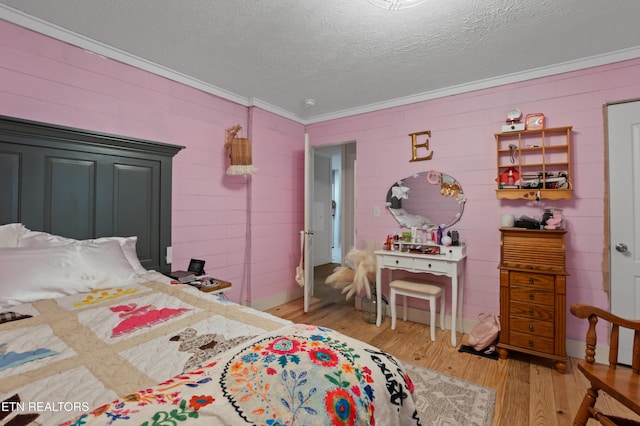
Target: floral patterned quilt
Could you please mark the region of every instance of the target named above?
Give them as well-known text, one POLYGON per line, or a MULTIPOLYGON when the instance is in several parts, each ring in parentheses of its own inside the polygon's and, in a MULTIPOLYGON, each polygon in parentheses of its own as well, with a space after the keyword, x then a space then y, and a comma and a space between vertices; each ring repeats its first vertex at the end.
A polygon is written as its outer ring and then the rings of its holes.
POLYGON ((193 424, 224 425, 250 424, 257 425, 401 425, 420 424, 412 398, 413 384, 400 364, 390 355, 326 328, 299 324, 286 327, 233 349, 195 369, 165 381, 158 385, 109 402, 64 425, 102 424, 174 425, 188 422, 193 424))
POLYGON ((111 424, 176 425, 184 423, 214 425, 338 425, 347 424, 410 425, 419 423, 412 395, 413 385, 399 362, 391 356, 369 345, 326 328, 292 323, 256 310, 232 303, 184 285, 173 286, 159 280, 151 280, 143 284, 41 301, 15 307, 6 316, 13 319, 0 325, 0 420, 15 424, 58 425, 111 424))

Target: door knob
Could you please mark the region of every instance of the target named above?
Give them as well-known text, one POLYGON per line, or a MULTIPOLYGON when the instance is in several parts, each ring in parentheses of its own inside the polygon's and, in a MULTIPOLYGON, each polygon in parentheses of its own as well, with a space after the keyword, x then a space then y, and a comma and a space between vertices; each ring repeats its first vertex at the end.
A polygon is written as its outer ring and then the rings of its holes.
POLYGON ((622 243, 618 243, 617 245, 616 243, 615 249, 619 252, 623 253, 627 252, 628 248, 626 244, 622 243))

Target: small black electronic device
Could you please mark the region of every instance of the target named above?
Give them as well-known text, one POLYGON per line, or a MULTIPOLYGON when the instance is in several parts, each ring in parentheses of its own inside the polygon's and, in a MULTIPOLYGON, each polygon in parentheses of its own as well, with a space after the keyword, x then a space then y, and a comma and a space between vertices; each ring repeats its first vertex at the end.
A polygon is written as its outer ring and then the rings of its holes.
POLYGON ((454 231, 449 231, 448 233, 451 238, 451 245, 454 246, 459 246, 459 235, 458 231, 452 230, 454 231))
POLYGON ((188 271, 192 273, 197 276, 201 276, 206 274, 204 269, 205 261, 196 259, 191 259, 189 264, 188 271))

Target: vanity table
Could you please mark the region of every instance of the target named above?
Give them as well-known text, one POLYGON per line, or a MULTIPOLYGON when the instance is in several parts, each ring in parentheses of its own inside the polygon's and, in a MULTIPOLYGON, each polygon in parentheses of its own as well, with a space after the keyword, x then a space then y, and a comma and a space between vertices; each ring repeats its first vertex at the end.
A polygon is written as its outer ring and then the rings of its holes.
MULTIPOLYGON (((459 182, 453 176, 433 170, 417 173, 393 183, 387 192, 386 205, 389 212, 402 228, 409 228, 413 233, 427 231, 427 240, 432 240, 428 234, 440 226, 445 232, 459 221, 463 213, 466 201, 466 197, 459 182)), ((462 328, 462 301, 466 252, 466 244, 448 246, 425 244, 395 240, 389 250, 375 250, 377 264, 376 268, 377 326, 381 325, 382 302, 381 297, 382 269, 387 269, 390 283, 394 269, 415 273, 421 273, 449 277, 451 282, 451 344, 455 347, 457 343, 456 333, 458 317, 462 328)))
POLYGON ((394 270, 402 270, 410 272, 446 276, 451 279, 451 315, 452 319, 451 334, 451 343, 454 347, 457 345, 456 326, 458 313, 460 317, 460 322, 462 326, 462 312, 464 276, 466 253, 466 247, 464 244, 459 246, 440 246, 440 254, 427 254, 404 251, 379 250, 375 251, 377 263, 376 272, 376 285, 377 311, 376 326, 381 326, 382 292, 381 288, 382 278, 382 269, 388 269, 389 281, 392 281, 392 274, 394 270))

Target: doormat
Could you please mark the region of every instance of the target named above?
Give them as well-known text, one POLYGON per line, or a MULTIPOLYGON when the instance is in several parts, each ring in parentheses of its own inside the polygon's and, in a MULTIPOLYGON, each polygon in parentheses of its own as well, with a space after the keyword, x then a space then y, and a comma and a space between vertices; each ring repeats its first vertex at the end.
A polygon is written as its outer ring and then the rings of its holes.
POLYGON ((459 347, 459 352, 472 354, 475 355, 495 360, 498 360, 498 355, 497 350, 495 350, 491 353, 488 354, 484 353, 484 350, 476 351, 473 347, 466 345, 461 345, 460 349, 459 347))

